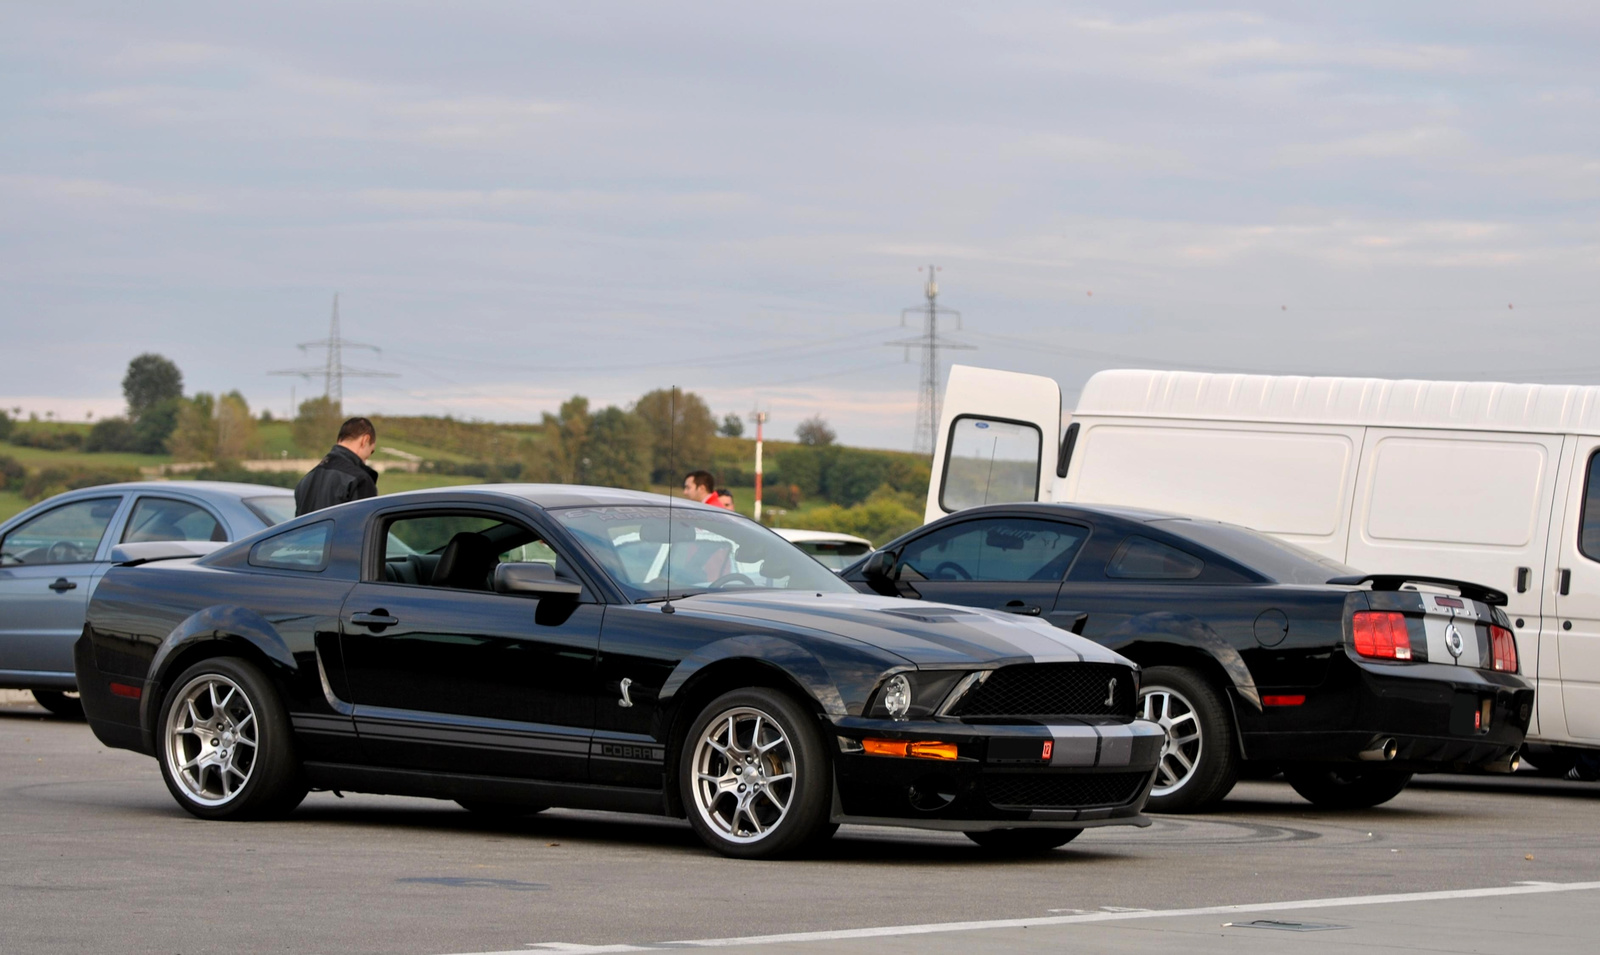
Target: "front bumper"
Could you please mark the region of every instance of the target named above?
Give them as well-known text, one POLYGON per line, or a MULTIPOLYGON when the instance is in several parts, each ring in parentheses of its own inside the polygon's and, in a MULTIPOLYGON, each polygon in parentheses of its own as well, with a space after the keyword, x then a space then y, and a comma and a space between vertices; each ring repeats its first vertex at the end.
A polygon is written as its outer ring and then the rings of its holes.
POLYGON ((1382 764, 1414 772, 1451 772, 1505 764, 1522 746, 1532 713, 1534 689, 1519 675, 1438 663, 1390 664, 1348 659, 1334 661, 1339 674, 1317 689, 1305 691, 1305 706, 1265 709, 1257 731, 1245 734, 1245 752, 1248 759, 1283 762, 1356 762, 1391 739, 1395 744, 1395 757, 1382 764))
POLYGON ((1044 827, 1075 828, 1108 825, 1149 825, 1141 813, 1165 737, 1160 727, 1150 722, 1065 721, 1061 724, 1024 723, 986 724, 947 719, 898 722, 848 717, 832 723, 836 737, 834 821, 969 831, 1004 828, 1044 827), (956 760, 877 755, 861 750, 865 740, 954 743, 959 754, 956 760))

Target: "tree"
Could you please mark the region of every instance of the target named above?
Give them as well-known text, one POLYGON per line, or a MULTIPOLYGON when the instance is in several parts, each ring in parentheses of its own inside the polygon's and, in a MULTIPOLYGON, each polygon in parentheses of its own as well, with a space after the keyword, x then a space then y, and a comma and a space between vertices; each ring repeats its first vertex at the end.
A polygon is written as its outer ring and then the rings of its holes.
POLYGON ((124 417, 102 418, 91 427, 83 446, 85 452, 121 452, 137 450, 137 437, 133 424, 124 417))
POLYGON ((214 436, 212 460, 219 462, 234 462, 257 455, 262 447, 255 419, 251 416, 247 402, 239 391, 235 390, 217 400, 213 417, 214 436))
POLYGON ((133 424, 134 440, 134 450, 147 454, 166 454, 168 440, 175 429, 183 399, 179 397, 166 399, 146 409, 133 424))
POLYGON ((524 463, 524 472, 530 480, 557 483, 578 483, 586 448, 590 419, 588 399, 580 395, 575 395, 562 404, 557 415, 544 414, 540 440, 529 445, 524 463))
POLYGON ((634 489, 647 489, 650 476, 650 460, 651 437, 648 426, 638 416, 611 405, 595 414, 589 425, 581 472, 581 480, 587 484, 634 489))
POLYGON ((820 415, 815 415, 802 421, 796 430, 797 439, 801 445, 819 447, 829 446, 833 444, 837 436, 820 415))
POLYGON ((153 353, 146 353, 138 356, 130 362, 122 384, 130 418, 136 420, 148 410, 166 401, 182 398, 182 374, 175 364, 163 356, 153 353))
POLYGON ((736 438, 744 436, 744 422, 740 416, 731 413, 724 416, 719 432, 723 436, 736 438))
POLYGON ((676 417, 672 413, 674 399, 671 389, 657 389, 642 396, 631 409, 647 424, 651 438, 652 480, 658 483, 677 483, 687 471, 710 466, 712 458, 712 441, 717 429, 716 421, 703 399, 692 392, 679 391, 676 396, 676 417))
POLYGON ((341 405, 325 397, 317 397, 301 402, 292 429, 294 444, 304 452, 320 455, 336 441, 338 430, 344 419, 341 405))
POLYGON ((209 461, 213 459, 216 446, 216 433, 212 423, 216 400, 210 393, 200 392, 191 399, 182 401, 178 410, 176 426, 168 440, 168 448, 176 460, 187 462, 209 461))
POLYGON ((13 428, 13 418, 3 410, 0 410, 0 440, 4 440, 8 438, 13 428))

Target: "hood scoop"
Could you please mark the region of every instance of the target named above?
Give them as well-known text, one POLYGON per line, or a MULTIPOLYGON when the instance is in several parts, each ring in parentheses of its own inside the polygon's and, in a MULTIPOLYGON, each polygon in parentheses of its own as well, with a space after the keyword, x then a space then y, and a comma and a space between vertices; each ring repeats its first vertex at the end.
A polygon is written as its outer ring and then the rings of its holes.
POLYGON ((976 617, 981 615, 972 612, 950 608, 941 608, 927 611, 909 609, 885 609, 878 612, 885 614, 923 623, 942 623, 959 622, 964 618, 976 617))

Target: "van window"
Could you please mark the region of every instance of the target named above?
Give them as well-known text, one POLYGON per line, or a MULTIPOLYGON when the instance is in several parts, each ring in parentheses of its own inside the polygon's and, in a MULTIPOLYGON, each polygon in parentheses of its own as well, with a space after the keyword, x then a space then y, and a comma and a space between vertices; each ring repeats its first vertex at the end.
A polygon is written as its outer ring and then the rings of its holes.
POLYGON ((945 470, 940 497, 940 505, 948 512, 985 504, 1037 501, 1042 442, 1040 430, 1032 424, 964 415, 953 420, 947 445, 945 470))
POLYGON ((325 521, 288 531, 255 544, 251 549, 248 561, 251 566, 273 569, 316 572, 323 570, 327 564, 332 521, 325 521))
POLYGON ((1112 578, 1158 580, 1192 579, 1198 577, 1204 568, 1203 561, 1172 546, 1141 536, 1130 536, 1120 547, 1106 568, 1105 575, 1112 578))
POLYGON ((1592 560, 1600 561, 1600 452, 1596 452, 1589 459, 1580 532, 1579 548, 1582 554, 1592 560))
POLYGON ((900 558, 899 578, 916 580, 1025 582, 1029 581, 1061 581, 1089 531, 1083 526, 1053 521, 1015 518, 993 518, 958 523, 935 531, 907 545, 900 558))

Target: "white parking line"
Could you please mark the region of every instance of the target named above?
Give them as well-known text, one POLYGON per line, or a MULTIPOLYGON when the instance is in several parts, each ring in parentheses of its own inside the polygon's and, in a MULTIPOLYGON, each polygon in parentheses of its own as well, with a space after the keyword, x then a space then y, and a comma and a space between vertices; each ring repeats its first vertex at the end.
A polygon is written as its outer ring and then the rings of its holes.
POLYGON ((919 924, 728 938, 686 940, 633 945, 625 944, 593 945, 559 942, 536 943, 515 951, 467 953, 461 955, 522 955, 530 951, 581 953, 585 955, 684 948, 714 948, 747 945, 819 942, 1017 928, 1029 928, 1103 922, 1210 915, 1229 915, 1265 912, 1528 895, 1578 891, 1600 890, 1600 882, 1558 883, 1539 882, 1484 888, 1238 904, 1167 910, 1119 910, 1047 917, 919 924))

